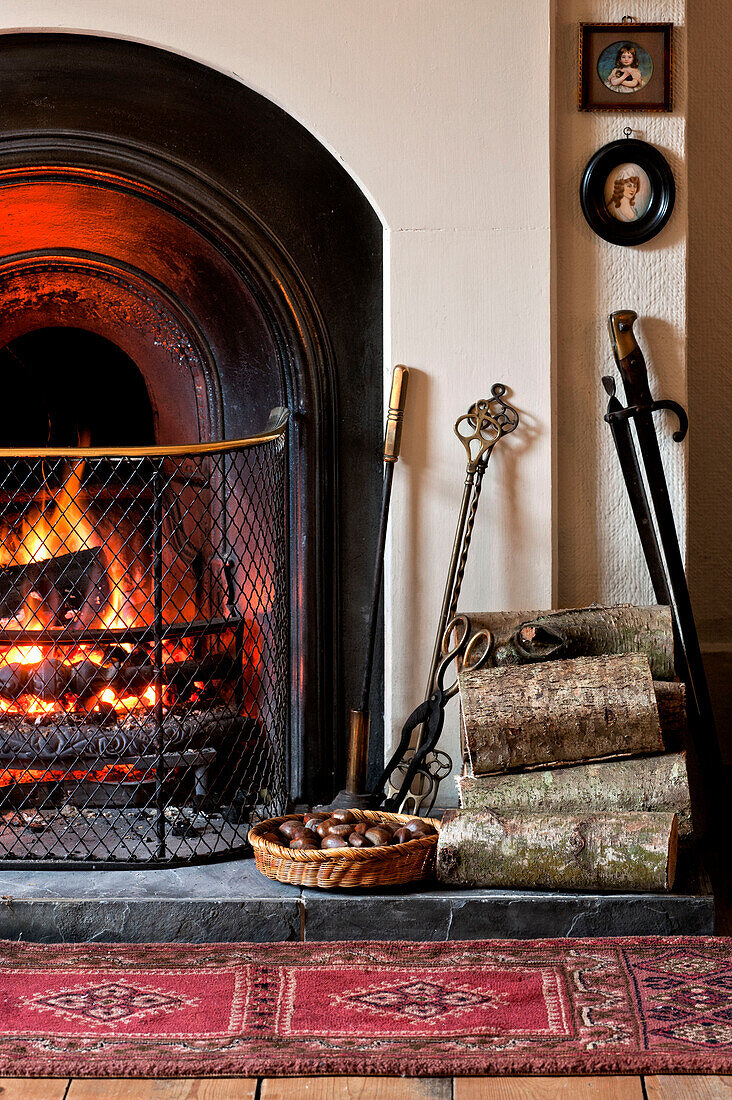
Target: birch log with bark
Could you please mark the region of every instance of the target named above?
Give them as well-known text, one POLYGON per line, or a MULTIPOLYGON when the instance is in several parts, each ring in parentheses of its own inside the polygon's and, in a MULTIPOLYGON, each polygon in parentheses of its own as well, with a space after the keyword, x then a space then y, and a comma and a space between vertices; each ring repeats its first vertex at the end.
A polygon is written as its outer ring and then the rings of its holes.
POLYGON ((678 829, 676 815, 668 813, 529 814, 499 815, 491 811, 448 811, 442 819, 437 850, 437 877, 444 883, 465 886, 469 885, 493 888, 664 892, 672 887, 675 875, 678 829))
POLYGON ((654 680, 674 680, 674 648, 672 615, 669 607, 658 605, 643 607, 621 605, 613 607, 591 607, 551 611, 487 612, 467 612, 473 630, 490 629, 495 639, 493 662, 497 667, 557 659, 612 654, 644 653, 648 656, 654 680))
POLYGON ((622 760, 607 760, 596 763, 491 776, 462 776, 458 780, 461 807, 471 810, 488 810, 498 813, 569 813, 633 811, 677 813, 680 835, 690 835, 692 831, 690 798, 685 753, 670 753, 622 760))
POLYGON ((544 764, 558 764, 663 751, 659 715, 647 657, 636 655, 593 657, 493 669, 461 670, 459 677, 465 745, 471 769, 475 775, 509 771, 544 764))

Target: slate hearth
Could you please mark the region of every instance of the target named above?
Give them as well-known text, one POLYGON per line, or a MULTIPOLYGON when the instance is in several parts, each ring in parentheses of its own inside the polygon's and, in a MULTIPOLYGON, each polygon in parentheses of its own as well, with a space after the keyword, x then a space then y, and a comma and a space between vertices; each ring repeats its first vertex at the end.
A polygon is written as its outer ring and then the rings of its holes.
POLYGON ((689 893, 633 895, 565 894, 500 890, 447 890, 421 885, 378 892, 320 891, 282 885, 260 876, 251 859, 197 867, 134 871, 0 871, 0 938, 45 942, 216 942, 355 939, 440 941, 480 938, 520 938, 619 935, 712 934, 714 925, 714 898, 699 885, 685 887, 689 893))

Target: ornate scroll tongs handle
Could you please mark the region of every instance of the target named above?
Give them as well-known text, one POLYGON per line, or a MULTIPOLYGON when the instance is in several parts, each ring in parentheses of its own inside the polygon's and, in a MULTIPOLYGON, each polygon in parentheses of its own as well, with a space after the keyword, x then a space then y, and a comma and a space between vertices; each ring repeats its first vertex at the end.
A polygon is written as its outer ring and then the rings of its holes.
MULTIPOLYGON (((664 410, 673 412, 678 418, 679 426, 672 436, 674 442, 681 443, 688 432, 688 416, 683 406, 673 400, 653 400, 650 392, 647 368, 643 355, 637 343, 633 329, 637 314, 631 310, 619 310, 609 316, 609 331, 615 357, 623 380, 628 405, 625 409, 614 404, 604 417, 609 424, 615 419, 627 419, 664 410)), ((601 381, 610 399, 616 396, 616 380, 606 375, 601 381)))
POLYGON ((497 383, 492 386, 492 398, 479 400, 462 416, 456 421, 454 429, 456 435, 463 445, 467 455, 467 474, 474 474, 481 465, 485 465, 496 442, 503 436, 513 431, 518 423, 518 415, 515 409, 502 400, 507 388, 504 385, 497 383))

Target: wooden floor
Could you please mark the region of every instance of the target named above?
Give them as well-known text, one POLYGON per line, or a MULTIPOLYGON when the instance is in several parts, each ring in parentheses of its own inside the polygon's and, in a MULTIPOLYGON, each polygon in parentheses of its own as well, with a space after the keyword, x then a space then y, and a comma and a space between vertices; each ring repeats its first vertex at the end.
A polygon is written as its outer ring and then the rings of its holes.
POLYGON ((126 1080, 0 1079, 0 1100, 556 1100, 732 1100, 732 1077, 707 1076, 593 1077, 418 1078, 410 1079, 387 1077, 329 1077, 311 1078, 126 1080))

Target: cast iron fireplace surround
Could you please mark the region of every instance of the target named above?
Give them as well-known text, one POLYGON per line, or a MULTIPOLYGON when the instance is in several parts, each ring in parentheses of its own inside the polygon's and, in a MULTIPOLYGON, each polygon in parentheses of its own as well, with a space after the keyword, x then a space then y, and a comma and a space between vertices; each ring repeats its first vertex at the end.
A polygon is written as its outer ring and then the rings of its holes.
MULTIPOLYGON (((62 459, 4 471, 5 507, 32 483, 59 497, 81 470, 109 496, 115 484, 132 483, 111 460, 90 451, 130 447, 190 451, 194 457, 155 459, 133 473, 149 506, 151 532, 164 480, 168 497, 192 492, 237 508, 250 492, 276 541, 289 548, 284 599, 289 618, 286 760, 291 797, 311 801, 330 796, 340 779, 345 704, 355 699, 379 494, 382 380, 382 228, 373 208, 336 159, 287 113, 234 79, 177 55, 137 43, 71 34, 7 34, 0 41, 0 449, 56 447, 62 459), (259 435, 276 407, 290 409, 282 483, 266 440, 249 450, 221 448, 216 457, 196 458, 197 445, 259 435), (256 488, 269 478, 273 502, 280 486, 286 506, 281 534, 256 488), (74 459, 79 444, 91 448, 85 464, 74 459)), ((221 573, 219 599, 234 609, 232 578, 221 573)), ((194 643, 179 665, 209 660, 194 643)), ((263 605, 268 592, 247 596, 249 608, 263 605)), ((208 527, 221 532, 216 504, 208 527)), ((36 590, 50 583, 42 569, 36 590)), ((78 599, 65 618, 81 613, 78 599)), ((249 529, 241 512, 237 530, 249 529)))

